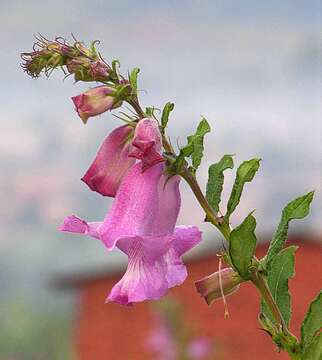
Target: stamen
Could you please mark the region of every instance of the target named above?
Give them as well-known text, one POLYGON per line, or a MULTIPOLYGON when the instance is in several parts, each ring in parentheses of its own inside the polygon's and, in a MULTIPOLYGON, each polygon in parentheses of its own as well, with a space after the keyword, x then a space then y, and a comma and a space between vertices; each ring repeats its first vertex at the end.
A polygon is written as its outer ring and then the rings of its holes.
POLYGON ((227 304, 225 295, 224 294, 222 283, 221 271, 222 265, 222 260, 220 256, 219 260, 219 264, 218 268, 219 274, 219 284, 222 298, 224 306, 224 318, 227 319, 229 318, 229 313, 227 304))

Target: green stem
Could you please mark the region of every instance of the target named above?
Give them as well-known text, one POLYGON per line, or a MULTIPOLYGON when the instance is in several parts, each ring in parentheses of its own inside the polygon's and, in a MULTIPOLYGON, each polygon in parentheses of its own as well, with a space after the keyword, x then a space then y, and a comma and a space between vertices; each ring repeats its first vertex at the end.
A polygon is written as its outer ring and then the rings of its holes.
MULTIPOLYGON (((251 273, 251 281, 259 291, 263 300, 268 307, 277 324, 279 324, 283 335, 282 338, 283 339, 282 344, 284 350, 287 351, 291 359, 296 360, 301 358, 300 349, 297 338, 290 332, 274 299, 263 275, 258 270, 255 266, 254 269, 251 273)), ((216 226, 218 230, 222 233, 228 243, 231 231, 229 225, 223 223, 221 218, 218 218, 203 194, 197 181, 194 174, 189 169, 185 168, 183 172, 180 174, 187 182, 191 188, 203 210, 205 211, 207 219, 216 226)), ((256 266, 260 262, 255 258, 254 258, 256 266)))
MULTIPOLYGON (((264 302, 266 303, 276 322, 280 327, 282 331, 282 346, 285 351, 287 351, 291 359, 296 360, 301 360, 301 350, 297 339, 289 330, 275 301, 263 275, 258 271, 257 267, 254 267, 253 271, 250 272, 251 277, 251 281, 259 291, 264 302)), ((184 178, 192 190, 201 207, 205 212, 207 219, 221 232, 225 239, 229 242, 229 239, 231 230, 229 224, 222 221, 222 217, 218 217, 203 194, 194 174, 188 168, 184 167, 184 169, 180 175, 184 178)), ((134 108, 140 118, 142 118, 146 116, 139 103, 137 97, 128 103, 134 108)), ((167 152, 174 154, 173 148, 172 147, 165 135, 163 135, 163 146, 167 152)), ((259 261, 254 257, 255 264, 258 265, 259 261)))
POLYGON ((214 211, 203 194, 197 181, 195 176, 189 169, 185 168, 184 168, 183 172, 180 174, 186 181, 189 185, 197 199, 199 203, 205 212, 207 218, 210 222, 216 226, 220 224, 220 218, 217 218, 217 217, 214 211))

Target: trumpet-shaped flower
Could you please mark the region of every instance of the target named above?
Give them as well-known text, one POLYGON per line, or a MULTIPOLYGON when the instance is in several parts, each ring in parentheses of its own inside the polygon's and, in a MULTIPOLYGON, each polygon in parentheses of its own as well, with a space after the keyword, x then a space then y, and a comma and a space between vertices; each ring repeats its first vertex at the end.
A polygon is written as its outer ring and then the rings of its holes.
POLYGON ((111 208, 103 222, 87 222, 73 215, 66 218, 59 230, 89 235, 102 241, 108 250, 112 250, 116 246, 127 255, 128 259, 127 269, 123 277, 113 288, 107 299, 122 304, 128 304, 149 299, 158 299, 164 295, 170 287, 182 284, 187 275, 187 270, 181 259, 182 255, 201 241, 201 233, 196 227, 188 226, 175 226, 180 206, 179 177, 175 176, 169 179, 164 172, 165 167, 164 163, 159 163, 142 172, 144 163, 140 162, 130 169, 123 179, 111 208))
POLYGON ((128 157, 131 147, 130 140, 130 136, 133 129, 132 127, 126 125, 117 128, 107 136, 99 150, 94 161, 91 165, 82 179, 90 188, 90 189, 99 193, 105 196, 109 196, 114 197, 124 175, 134 163, 135 159, 128 157))

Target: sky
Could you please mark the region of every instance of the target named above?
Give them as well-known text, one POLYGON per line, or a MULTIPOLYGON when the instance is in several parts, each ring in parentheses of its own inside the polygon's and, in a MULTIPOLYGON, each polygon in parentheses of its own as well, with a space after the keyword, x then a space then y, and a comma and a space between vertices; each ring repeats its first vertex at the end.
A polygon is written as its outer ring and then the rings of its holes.
MULTIPOLYGON (((28 77, 20 67, 20 52, 30 51, 34 40, 33 35, 39 32, 49 38, 62 35, 71 41, 71 34, 86 42, 96 39, 101 41, 99 49, 106 60, 119 59, 123 73, 135 67, 141 67, 139 80, 140 98, 143 105, 161 107, 168 101, 174 101, 175 107, 169 128, 173 144, 184 144, 186 137, 194 131, 202 115, 207 118, 213 130, 206 140, 206 155, 198 174, 201 184, 205 188, 208 167, 226 153, 235 154, 235 163, 254 157, 262 158, 261 168, 253 183, 247 186, 233 223, 238 224, 253 208, 258 222, 258 234, 270 234, 278 222, 280 211, 287 202, 313 189, 317 191, 310 217, 291 229, 322 233, 321 217, 322 211, 321 75, 322 53, 320 38, 321 6, 318 1, 175 1, 60 1, 0 1, 0 38, 2 47, 0 60, 2 85, 0 92, 2 126, 0 146, 1 175, 0 182, 1 203, 0 208, 0 258, 5 270, 0 276, 0 283, 9 288, 21 285, 22 291, 30 291, 53 274, 112 266, 125 259, 119 253, 107 254, 102 245, 94 240, 58 233, 57 228, 65 216, 74 213, 88 220, 101 220, 111 204, 110 200, 92 192, 79 180, 85 172, 104 137, 120 123, 108 113, 91 120, 84 126, 76 115, 70 97, 89 89, 87 84, 74 84, 71 77, 62 82, 63 74, 56 71, 48 81, 44 76, 36 81, 28 77)), ((212 243, 221 244, 220 236, 212 234, 209 224, 203 224, 203 215, 186 185, 181 183, 182 209, 177 223, 198 225, 204 232, 204 247, 212 243)), ((234 172, 229 172, 224 192, 224 205, 234 178, 234 172)))

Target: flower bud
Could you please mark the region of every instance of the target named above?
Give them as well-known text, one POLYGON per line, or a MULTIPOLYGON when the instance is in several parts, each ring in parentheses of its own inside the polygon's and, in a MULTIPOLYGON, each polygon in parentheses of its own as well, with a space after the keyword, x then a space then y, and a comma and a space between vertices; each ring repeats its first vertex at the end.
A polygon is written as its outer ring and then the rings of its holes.
POLYGON ((110 67, 101 60, 92 61, 86 57, 80 56, 67 61, 67 69, 69 73, 74 74, 75 81, 106 81, 109 79, 110 67))
POLYGON ((225 268, 201 279, 196 282, 195 283, 196 288, 200 295, 205 298, 208 305, 211 305, 213 301, 220 298, 224 295, 229 295, 238 290, 239 284, 243 281, 237 273, 231 268, 225 268))
POLYGON ((48 76, 50 70, 60 66, 66 65, 67 57, 74 55, 73 48, 65 43, 60 41, 60 39, 56 39, 55 41, 50 41, 41 36, 40 35, 33 47, 34 51, 27 53, 22 53, 21 56, 24 62, 22 65, 23 69, 27 72, 27 74, 33 77, 38 77, 43 70, 48 76))
POLYGON ((82 120, 85 125, 89 117, 92 117, 103 113, 109 110, 111 110, 120 106, 122 102, 114 97, 116 89, 110 86, 103 85, 98 87, 92 88, 84 93, 71 98, 74 103, 75 109, 82 120))

